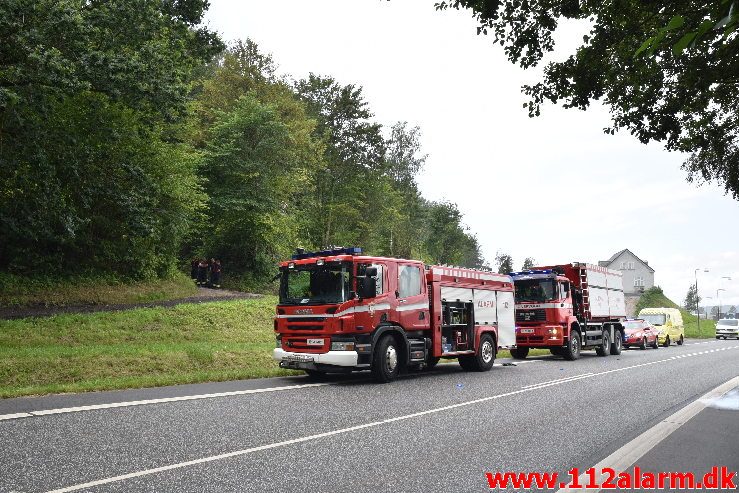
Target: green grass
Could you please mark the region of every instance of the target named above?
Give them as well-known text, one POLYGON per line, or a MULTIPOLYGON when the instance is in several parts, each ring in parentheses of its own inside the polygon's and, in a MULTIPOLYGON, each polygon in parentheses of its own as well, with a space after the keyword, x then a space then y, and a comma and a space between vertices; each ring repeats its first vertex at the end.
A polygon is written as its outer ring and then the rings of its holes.
POLYGON ((51 306, 78 305, 128 304, 162 301, 187 297, 196 294, 197 288, 189 277, 182 273, 178 272, 165 279, 136 282, 126 282, 111 278, 81 278, 62 280, 31 278, 6 274, 0 275, 0 305, 11 306, 40 305, 51 306))
POLYGON ((14 397, 24 395, 133 388, 188 383, 277 376, 298 373, 280 369, 271 358, 274 340, 272 319, 276 297, 201 304, 184 304, 169 308, 146 308, 122 311, 0 321, 0 397, 14 397))
POLYGON ((676 308, 681 312, 684 324, 686 338, 715 338, 715 329, 716 321, 700 319, 700 333, 698 329, 698 318, 681 307, 665 296, 661 288, 656 286, 644 292, 637 303, 636 308, 637 315, 642 308, 657 308, 661 307, 676 308))

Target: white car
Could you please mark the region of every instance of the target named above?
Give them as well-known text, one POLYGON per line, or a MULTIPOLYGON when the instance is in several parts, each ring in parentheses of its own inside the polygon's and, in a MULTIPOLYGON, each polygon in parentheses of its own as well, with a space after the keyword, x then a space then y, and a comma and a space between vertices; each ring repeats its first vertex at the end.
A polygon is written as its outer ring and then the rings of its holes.
POLYGON ((739 339, 739 319, 722 319, 717 322, 716 329, 716 339, 722 338, 727 339, 731 337, 739 339))

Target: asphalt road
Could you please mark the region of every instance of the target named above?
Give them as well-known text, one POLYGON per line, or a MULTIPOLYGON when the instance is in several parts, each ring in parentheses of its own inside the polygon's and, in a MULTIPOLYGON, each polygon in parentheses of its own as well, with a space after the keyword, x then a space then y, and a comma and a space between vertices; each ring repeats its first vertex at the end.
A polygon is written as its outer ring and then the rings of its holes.
MULTIPOLYGON (((497 366, 488 373, 465 373, 455 364, 440 365, 432 372, 410 374, 391 384, 377 385, 360 376, 338 378, 323 385, 261 392, 266 389, 309 383, 304 377, 298 377, 129 391, 0 401, 0 414, 18 413, 26 417, 0 420, 0 492, 92 491, 97 492, 229 492, 254 491, 371 492, 490 491, 483 473, 501 471, 559 471, 592 466, 658 422, 739 373, 739 341, 689 341, 682 347, 624 351, 623 355, 602 358, 589 351, 573 363, 549 357, 532 358, 517 366, 497 366), (213 397, 44 414, 43 410, 227 392, 213 397)), ((674 447, 683 448, 692 444, 679 442, 674 447)))

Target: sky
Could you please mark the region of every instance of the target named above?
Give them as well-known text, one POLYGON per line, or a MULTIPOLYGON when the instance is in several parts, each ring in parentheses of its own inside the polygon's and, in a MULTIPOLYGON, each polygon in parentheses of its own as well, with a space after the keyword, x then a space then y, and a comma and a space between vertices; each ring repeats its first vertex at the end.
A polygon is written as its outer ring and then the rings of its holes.
MULTIPOLYGON (((339 83, 360 85, 378 123, 389 126, 400 120, 421 128, 423 149, 429 156, 417 182, 427 199, 456 201, 491 265, 498 251, 511 254, 518 269, 525 257, 532 257, 541 265, 583 261, 596 263, 627 247, 656 270, 655 281, 674 302, 681 303, 696 274, 704 305, 739 304, 739 203, 727 196, 716 184, 689 184, 681 167, 685 155, 667 152, 659 143, 643 145, 624 130, 614 136, 602 133, 610 123, 608 109, 596 103, 585 112, 547 105, 539 118, 528 118, 520 86, 538 81, 540 68, 524 70, 508 62, 500 46, 494 46, 490 37, 476 35, 476 24, 469 11, 435 11, 434 0, 288 0, 266 2, 254 0, 213 0, 205 22, 227 41, 251 37, 263 51, 272 54, 282 73, 298 80, 312 73, 333 76, 339 83)), ((571 23, 559 27, 556 50, 547 59, 562 60, 579 45, 588 25, 571 23)))

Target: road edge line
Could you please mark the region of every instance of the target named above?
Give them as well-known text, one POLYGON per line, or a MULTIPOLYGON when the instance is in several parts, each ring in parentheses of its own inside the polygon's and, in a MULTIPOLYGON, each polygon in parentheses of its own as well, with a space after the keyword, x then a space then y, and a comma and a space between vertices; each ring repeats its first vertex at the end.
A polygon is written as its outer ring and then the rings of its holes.
MULTIPOLYGON (((739 375, 718 386, 664 419, 611 454, 592 467, 595 471, 595 480, 591 481, 590 476, 586 473, 581 474, 579 478, 579 484, 593 483, 602 484, 608 476, 600 473, 603 468, 612 468, 617 474, 625 471, 647 453, 671 434, 708 406, 706 402, 721 396, 739 385, 739 375)), ((567 487, 558 489, 556 493, 574 491, 600 491, 600 488, 571 488, 567 487)))

